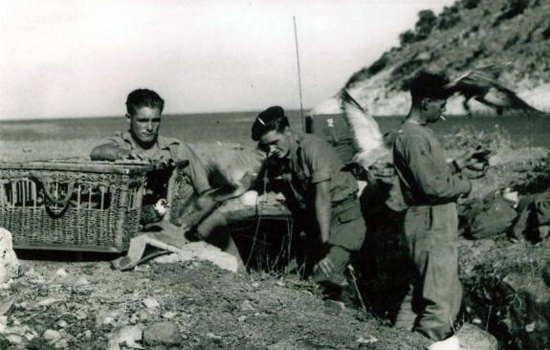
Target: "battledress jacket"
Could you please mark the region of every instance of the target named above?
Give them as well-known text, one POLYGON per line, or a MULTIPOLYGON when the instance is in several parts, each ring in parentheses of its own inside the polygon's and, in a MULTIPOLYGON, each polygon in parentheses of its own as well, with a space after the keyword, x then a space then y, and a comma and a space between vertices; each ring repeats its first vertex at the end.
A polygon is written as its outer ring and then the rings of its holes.
POLYGON ((455 173, 452 167, 447 164, 440 144, 435 134, 430 128, 411 122, 405 122, 395 136, 394 145, 394 162, 396 171, 400 181, 401 190, 406 204, 410 206, 433 205, 455 202, 460 195, 471 192, 471 182, 459 173, 455 173))
MULTIPOLYGON (((208 182, 208 177, 203 164, 193 150, 186 144, 174 138, 166 138, 159 135, 155 144, 151 149, 149 154, 150 159, 157 160, 166 160, 170 159, 185 160, 189 160, 189 165, 184 169, 191 183, 190 184, 198 195, 206 191, 211 187, 208 182)), ((122 148, 130 151, 142 149, 133 139, 129 131, 122 133, 118 133, 113 137, 107 139, 105 143, 113 143, 122 148)))
POLYGON ((328 243, 333 246, 340 246, 349 251, 355 251, 359 250, 363 242, 365 234, 365 229, 357 194, 358 189, 356 180, 351 173, 342 170, 344 165, 333 148, 329 144, 313 135, 299 134, 292 134, 291 139, 290 151, 283 168, 280 172, 290 174, 290 183, 282 187, 281 191, 285 197, 287 203, 293 214, 307 221, 314 217, 314 206, 315 184, 325 181, 330 181, 331 221, 331 228, 328 243), (357 220, 363 222, 352 232, 341 232, 338 226, 357 220))

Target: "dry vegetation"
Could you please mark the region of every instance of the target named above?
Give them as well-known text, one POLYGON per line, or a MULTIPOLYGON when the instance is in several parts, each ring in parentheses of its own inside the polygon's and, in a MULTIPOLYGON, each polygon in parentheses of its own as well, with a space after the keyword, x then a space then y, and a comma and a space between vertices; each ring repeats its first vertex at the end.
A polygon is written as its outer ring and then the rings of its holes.
MULTIPOLYGON (((445 7, 441 13, 436 14, 429 10, 419 12, 415 28, 408 30, 400 35, 400 44, 383 54, 379 59, 352 75, 345 86, 363 91, 361 103, 376 115, 387 115, 403 113, 405 107, 402 95, 408 90, 409 80, 421 69, 444 71, 451 76, 455 76, 471 69, 494 63, 508 63, 507 67, 498 78, 511 88, 519 92, 528 102, 541 109, 546 110, 550 107, 547 101, 550 79, 550 22, 546 15, 550 9, 550 5, 547 1, 533 0, 458 0, 453 5, 445 7)), ((451 108, 451 113, 458 113, 451 108)), ((474 104, 473 108, 481 108, 474 104)))

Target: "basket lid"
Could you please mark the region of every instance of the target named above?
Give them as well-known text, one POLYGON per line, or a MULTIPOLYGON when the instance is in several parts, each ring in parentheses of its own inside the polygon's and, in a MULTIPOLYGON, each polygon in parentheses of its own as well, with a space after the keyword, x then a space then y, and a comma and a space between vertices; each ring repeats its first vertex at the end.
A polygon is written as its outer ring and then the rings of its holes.
POLYGON ((122 161, 93 161, 86 159, 79 159, 72 158, 68 159, 57 159, 38 161, 16 162, 0 162, 0 170, 13 170, 17 169, 32 170, 46 170, 69 171, 73 171, 95 173, 113 173, 130 175, 144 173, 156 170, 166 170, 178 167, 184 167, 189 164, 189 160, 181 160, 159 161, 150 162, 126 160, 122 161))

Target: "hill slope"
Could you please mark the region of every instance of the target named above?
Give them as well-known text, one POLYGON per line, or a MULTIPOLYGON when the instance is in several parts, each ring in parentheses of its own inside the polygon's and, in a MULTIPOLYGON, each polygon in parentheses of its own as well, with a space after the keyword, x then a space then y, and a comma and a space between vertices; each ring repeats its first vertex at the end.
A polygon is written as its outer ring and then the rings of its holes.
MULTIPOLYGON (((510 63, 499 79, 533 106, 546 111, 550 110, 550 99, 545 98, 550 91, 550 19, 547 15, 550 11, 550 0, 459 0, 452 7, 447 7, 437 16, 430 10, 421 11, 415 28, 400 34, 400 46, 387 51, 375 62, 352 75, 346 85, 359 100, 365 106, 375 115, 384 115, 407 114, 409 105, 408 84, 410 79, 421 69, 444 71, 452 78, 470 69, 494 63, 510 63)), ((448 110, 451 114, 464 114, 460 98, 456 98, 449 103, 448 110)), ((485 111, 485 107, 474 101, 469 104, 473 110, 485 111)))

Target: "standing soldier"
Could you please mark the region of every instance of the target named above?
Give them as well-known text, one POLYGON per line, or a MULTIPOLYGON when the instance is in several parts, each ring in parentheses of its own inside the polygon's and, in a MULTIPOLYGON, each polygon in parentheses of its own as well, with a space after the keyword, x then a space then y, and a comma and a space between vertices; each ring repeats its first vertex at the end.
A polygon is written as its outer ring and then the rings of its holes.
POLYGON ((306 271, 313 272, 313 279, 325 287, 324 293, 334 293, 333 297, 339 298, 343 288, 350 286, 344 274, 351 254, 359 250, 364 240, 366 228, 363 220, 357 195, 358 189, 355 179, 349 172, 341 171, 344 165, 330 145, 314 136, 294 133, 291 129, 283 108, 277 106, 273 106, 260 113, 252 125, 252 139, 258 142, 259 149, 267 156, 263 167, 268 172, 259 178, 267 178, 271 185, 279 187, 284 196, 298 226, 304 228, 307 241, 314 244, 308 244, 309 250, 314 247, 313 252, 306 257, 306 271))
POLYGON ((485 175, 486 167, 480 168, 475 152, 469 152, 449 164, 446 162, 443 150, 435 134, 427 125, 441 120, 450 92, 445 87, 449 81, 444 75, 421 72, 412 80, 410 89, 412 104, 409 114, 397 133, 393 143, 393 154, 395 167, 403 197, 408 207, 405 217, 404 230, 411 260, 414 265, 417 278, 401 306, 396 321, 395 327, 417 332, 436 342, 429 349, 450 348, 458 348, 458 339, 454 336, 445 341, 451 334, 452 326, 461 306, 462 290, 458 274, 458 222, 456 202, 461 195, 467 195, 471 190, 471 181, 461 172, 465 168, 481 169, 472 177, 479 177, 485 175))

